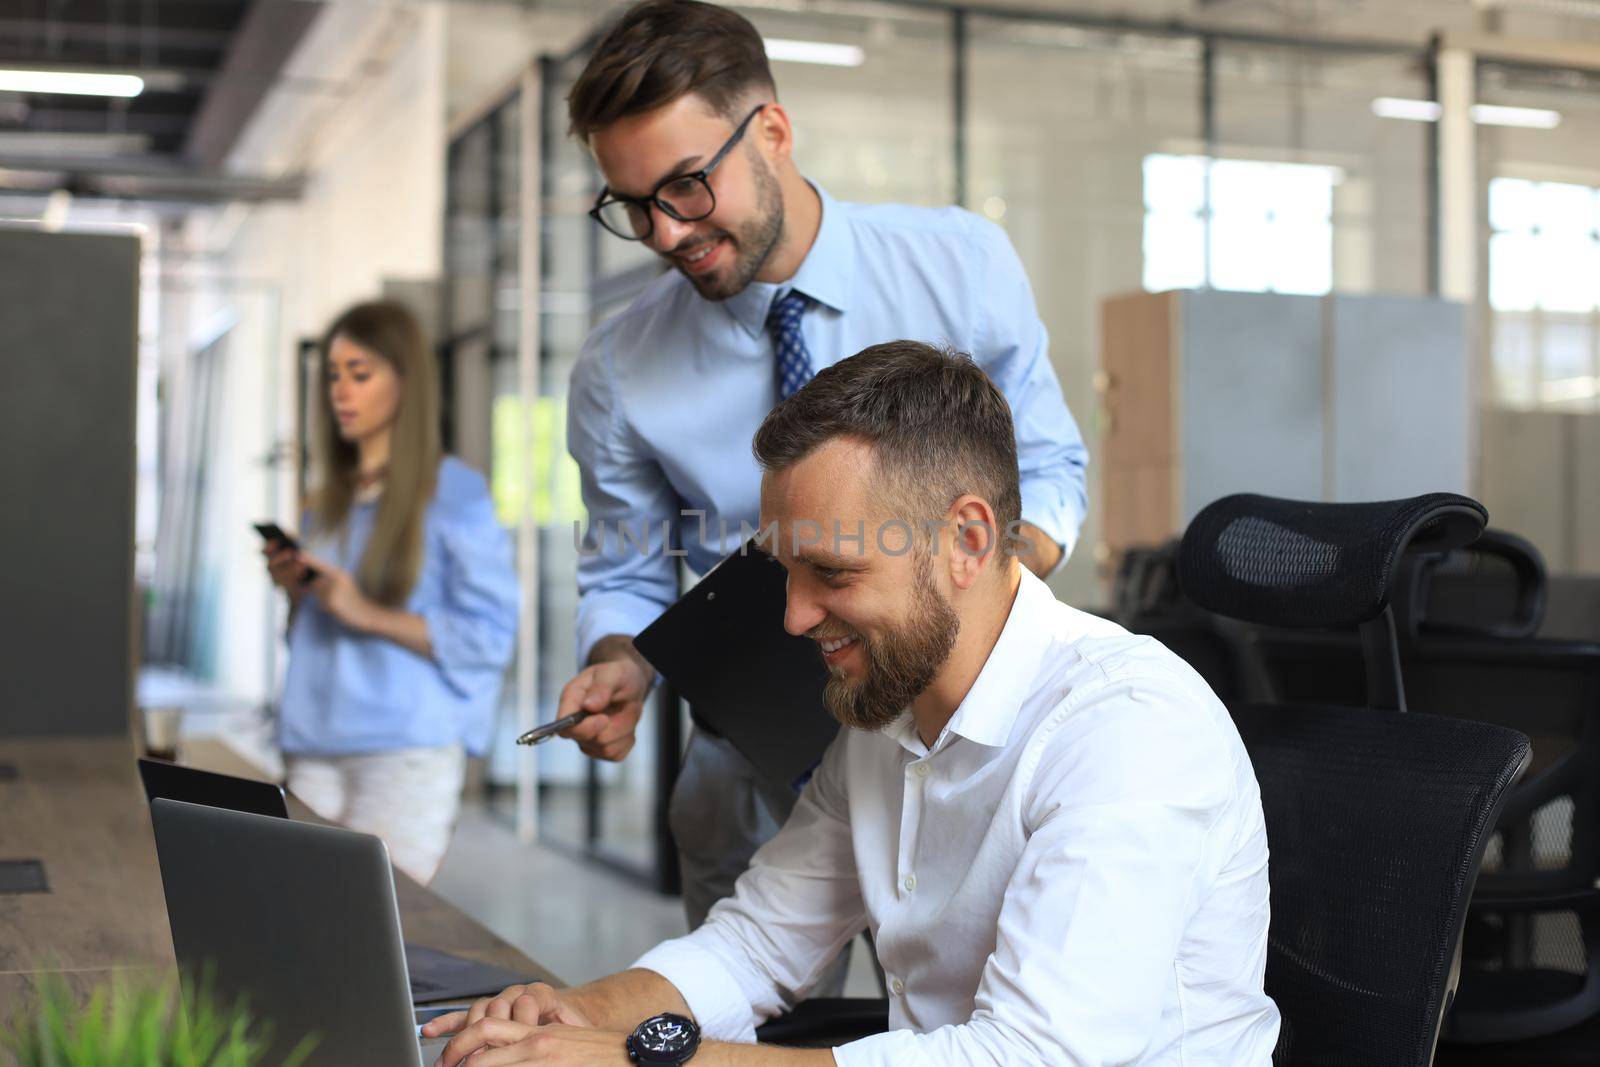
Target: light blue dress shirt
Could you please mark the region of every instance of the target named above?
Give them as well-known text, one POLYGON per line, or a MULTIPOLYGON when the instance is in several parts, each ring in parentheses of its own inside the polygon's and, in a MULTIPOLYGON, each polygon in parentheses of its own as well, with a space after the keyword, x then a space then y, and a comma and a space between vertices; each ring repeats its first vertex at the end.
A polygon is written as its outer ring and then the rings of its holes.
MULTIPOLYGON (((312 595, 302 600, 289 634, 289 656, 279 726, 281 748, 289 754, 344 755, 462 743, 471 755, 486 752, 503 675, 513 651, 520 601, 508 535, 497 523, 484 477, 458 460, 447 456, 440 465, 436 491, 424 517, 425 549, 420 575, 405 608, 426 620, 434 657, 426 658, 386 638, 357 633, 331 618, 312 595)), ((305 550, 354 573, 371 532, 377 504, 355 504, 344 531, 309 535, 305 550)), ((313 528, 307 515, 302 530, 313 528)))
POLYGON ((1023 516, 1070 552, 1085 513, 1087 452, 1048 358, 1048 338, 1020 260, 1001 228, 963 209, 853 204, 834 200, 819 188, 823 216, 815 242, 795 276, 783 285, 756 282, 726 301, 707 301, 676 271, 659 276, 629 308, 594 329, 573 372, 569 397, 568 448, 579 466, 590 526, 579 543, 577 644, 581 663, 596 640, 613 633, 636 635, 677 597, 677 559, 663 550, 663 530, 672 535, 672 549, 700 574, 733 549, 758 525, 760 472, 750 447, 755 432, 777 400, 775 356, 765 322, 774 299, 794 288, 816 302, 802 320, 803 336, 817 370, 875 344, 904 338, 948 345, 971 354, 1009 400, 1016 426, 1023 516))

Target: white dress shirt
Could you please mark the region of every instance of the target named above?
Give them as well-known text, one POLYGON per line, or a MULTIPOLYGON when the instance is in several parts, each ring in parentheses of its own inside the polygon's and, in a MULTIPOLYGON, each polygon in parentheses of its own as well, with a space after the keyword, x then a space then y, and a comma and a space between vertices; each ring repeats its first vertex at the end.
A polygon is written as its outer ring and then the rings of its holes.
POLYGON ((870 928, 890 987, 889 1032, 835 1048, 838 1065, 1047 1065, 1170 1064, 1245 1067, 1268 1065, 1279 1027, 1278 1009, 1262 991, 1268 922, 1267 846, 1258 788, 1245 749, 1224 707, 1193 670, 1157 642, 1059 603, 1043 583, 1025 571, 1008 623, 970 691, 932 747, 923 746, 908 712, 880 734, 841 730, 787 822, 698 931, 655 947, 634 965, 661 973, 681 991, 708 1038, 750 1042, 758 1023, 787 1009, 861 928, 870 928))

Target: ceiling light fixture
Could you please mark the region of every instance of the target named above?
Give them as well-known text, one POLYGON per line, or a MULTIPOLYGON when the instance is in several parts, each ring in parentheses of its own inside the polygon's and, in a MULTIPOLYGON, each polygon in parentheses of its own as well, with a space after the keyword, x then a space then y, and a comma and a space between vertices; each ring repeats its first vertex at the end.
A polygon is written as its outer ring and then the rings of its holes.
POLYGON ((768 58, 772 60, 846 67, 859 67, 864 61, 864 50, 856 46, 814 41, 776 38, 766 38, 764 42, 768 58))
POLYGON ((1553 129, 1560 125, 1561 117, 1559 112, 1547 109, 1481 104, 1472 107, 1471 116, 1474 122, 1481 124, 1536 129, 1553 129))
POLYGON ((131 98, 143 92, 145 84, 143 79, 133 75, 62 71, 16 69, 0 69, 0 91, 47 94, 86 95, 131 98))
MULTIPOLYGON (((1553 129, 1560 125, 1562 116, 1555 110, 1497 105, 1479 104, 1471 107, 1469 113, 1473 122, 1484 125, 1537 129, 1553 129)), ((1443 113, 1439 102, 1417 99, 1381 97, 1373 100, 1371 105, 1374 115, 1383 118, 1413 121, 1432 122, 1438 121, 1443 113)))
POLYGON ((1415 99, 1381 97, 1373 100, 1371 105, 1373 114, 1378 117, 1401 120, 1430 122, 1438 120, 1442 112, 1441 105, 1434 101, 1415 99))

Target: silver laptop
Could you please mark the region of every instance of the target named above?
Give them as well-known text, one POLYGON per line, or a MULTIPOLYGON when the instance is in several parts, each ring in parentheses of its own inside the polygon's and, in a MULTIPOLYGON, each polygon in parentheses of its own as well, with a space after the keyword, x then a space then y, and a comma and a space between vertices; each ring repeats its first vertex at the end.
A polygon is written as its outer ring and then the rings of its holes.
POLYGON ((176 959, 187 975, 209 970, 213 991, 228 1003, 246 997, 253 1016, 271 1023, 271 1052, 262 1062, 279 1062, 309 1033, 318 1040, 304 1067, 422 1067, 433 1062, 444 1041, 419 1042, 389 858, 380 838, 348 830, 159 798, 150 805, 176 959))

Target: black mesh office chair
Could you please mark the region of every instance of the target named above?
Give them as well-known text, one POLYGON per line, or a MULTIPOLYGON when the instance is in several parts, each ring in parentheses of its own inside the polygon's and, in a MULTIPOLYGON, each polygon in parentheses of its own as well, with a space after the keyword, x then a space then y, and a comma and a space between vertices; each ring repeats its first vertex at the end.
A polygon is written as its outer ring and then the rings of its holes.
MULTIPOLYGON (((1529 638, 1537 632, 1544 616, 1547 582, 1543 559, 1533 545, 1514 534, 1486 528, 1476 541, 1443 551, 1436 542, 1410 546, 1401 561, 1393 592, 1393 610, 1403 664, 1413 645, 1435 638, 1529 638)), ((1249 690, 1277 702, 1362 705, 1381 703, 1382 694, 1368 694, 1362 643, 1352 631, 1315 631, 1257 627, 1233 635, 1242 647, 1241 672, 1250 682, 1249 690)), ((1458 712, 1441 704, 1416 704, 1412 705, 1449 714, 1458 712)))
POLYGON ((1588 1048, 1587 1058, 1531 1060, 1510 1049, 1500 1063, 1599 1062, 1600 1033, 1571 1033, 1580 1023, 1600 1023, 1600 779, 1600 644, 1535 639, 1509 640, 1463 637, 1426 637, 1407 643, 1402 654, 1411 706, 1518 728, 1531 736, 1533 757, 1527 778, 1512 792, 1499 821, 1472 905, 1464 946, 1460 996, 1445 1033, 1451 1042, 1504 1043, 1566 1033, 1565 1045, 1588 1048))
POLYGON ((1447 552, 1414 553, 1409 555, 1397 594, 1397 612, 1403 637, 1462 636, 1520 639, 1536 636, 1544 617, 1548 585, 1547 570, 1541 552, 1529 541, 1508 531, 1489 528, 1472 544, 1447 552))
POLYGON ((1364 504, 1303 503, 1249 495, 1223 498, 1199 514, 1184 536, 1178 566, 1185 592, 1202 608, 1261 626, 1312 629, 1356 627, 1360 632, 1367 688, 1386 709, 1326 706, 1252 705, 1231 708, 1260 782, 1270 850, 1271 904, 1266 986, 1284 1018, 1275 1064, 1427 1067, 1456 985, 1454 966, 1474 882, 1505 797, 1530 760, 1527 737, 1501 726, 1426 715, 1394 713, 1406 707, 1389 596, 1407 546, 1457 547, 1475 538, 1486 520, 1482 507, 1464 497, 1436 494, 1411 500, 1364 504))

